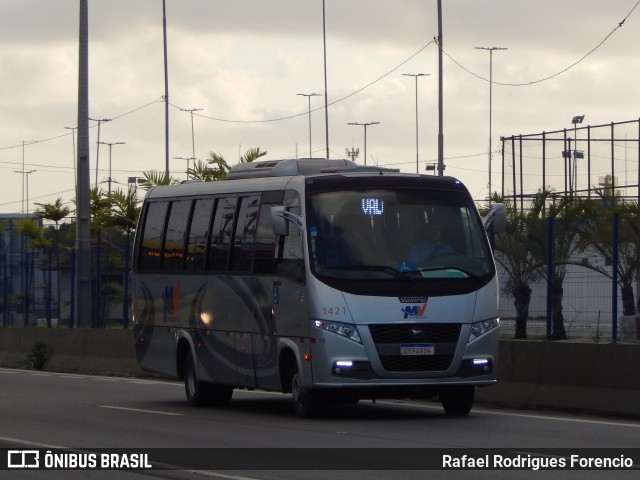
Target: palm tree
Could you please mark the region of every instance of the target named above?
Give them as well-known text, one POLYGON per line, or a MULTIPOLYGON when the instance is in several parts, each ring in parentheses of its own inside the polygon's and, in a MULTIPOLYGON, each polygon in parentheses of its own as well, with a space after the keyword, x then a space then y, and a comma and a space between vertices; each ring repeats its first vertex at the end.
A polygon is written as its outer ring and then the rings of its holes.
POLYGON ((585 200, 575 196, 565 196, 555 199, 551 192, 545 190, 537 193, 534 197, 530 211, 526 215, 526 221, 530 234, 531 253, 540 265, 545 265, 549 267, 547 258, 550 247, 553 252, 551 269, 542 268, 538 271, 546 281, 551 283, 551 303, 552 339, 567 339, 567 334, 564 326, 563 305, 563 284, 567 271, 567 266, 573 263, 571 258, 581 249, 580 242, 581 236, 580 225, 588 209, 588 205, 585 200), (552 244, 548 245, 547 241, 549 225, 553 227, 552 244))
POLYGON ((71 214, 72 209, 63 205, 62 198, 58 197, 55 202, 47 204, 35 203, 38 207, 34 213, 38 217, 42 218, 46 220, 55 222, 55 245, 56 265, 57 289, 58 321, 60 321, 61 313, 61 296, 60 273, 60 254, 59 231, 59 222, 71 214))
POLYGON ((170 185, 178 182, 171 175, 167 176, 166 172, 162 172, 154 170, 143 172, 144 180, 140 181, 139 186, 145 190, 148 190, 154 186, 165 185, 170 185))
MULTIPOLYGON (((24 310, 24 327, 28 326, 29 320, 29 299, 33 297, 29 293, 33 288, 34 280, 33 275, 34 271, 33 262, 34 257, 31 255, 31 268, 28 267, 29 260, 28 249, 39 250, 41 255, 43 251, 50 246, 51 242, 44 237, 42 227, 35 222, 32 218, 22 218, 15 229, 31 242, 26 247, 25 253, 24 272, 26 280, 24 284, 25 288, 23 300, 24 310)), ((48 325, 51 326, 49 317, 48 325)))
MULTIPOLYGON (((227 179, 227 175, 231 167, 224 158, 222 154, 210 151, 206 162, 197 160, 192 168, 188 168, 186 172, 187 178, 208 182, 211 181, 222 181, 227 179)), ((181 181, 170 176, 168 178, 165 173, 157 171, 147 171, 143 172, 144 180, 140 182, 141 188, 147 190, 154 186, 175 184, 181 181)), ((239 163, 249 163, 266 155, 267 151, 262 151, 258 146, 247 150, 239 159, 239 163)))
POLYGON ((495 235, 496 261, 502 266, 508 277, 503 290, 512 296, 516 313, 515 324, 515 338, 527 339, 526 329, 532 290, 531 285, 541 278, 540 270, 542 266, 537 258, 531 252, 531 238, 527 227, 526 216, 505 199, 495 197, 493 201, 506 204, 508 217, 506 231, 495 235))
POLYGON ((608 202, 606 197, 594 200, 590 203, 591 213, 589 221, 583 222, 580 226, 582 238, 580 246, 583 252, 589 248, 593 249, 605 259, 605 264, 589 261, 583 262, 583 266, 599 273, 611 279, 614 276, 606 264, 612 264, 614 244, 613 240, 614 214, 618 216, 618 246, 617 280, 621 295, 623 310, 623 315, 634 315, 636 311, 633 288, 633 281, 640 266, 640 208, 637 202, 620 200, 614 203, 608 202))

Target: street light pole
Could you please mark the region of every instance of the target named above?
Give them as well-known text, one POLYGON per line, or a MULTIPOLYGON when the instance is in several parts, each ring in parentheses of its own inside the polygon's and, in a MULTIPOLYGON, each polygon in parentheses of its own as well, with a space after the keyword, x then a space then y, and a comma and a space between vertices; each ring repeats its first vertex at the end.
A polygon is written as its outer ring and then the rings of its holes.
POLYGON ((194 128, 193 113, 197 111, 202 111, 202 109, 197 108, 194 108, 190 109, 180 109, 185 112, 189 112, 191 116, 191 122, 192 144, 192 158, 196 159, 195 158, 195 145, 194 128))
MULTIPOLYGON (((28 182, 28 178, 24 175, 26 174, 25 167, 25 146, 30 144, 37 143, 37 141, 23 140, 22 143, 22 167, 21 171, 14 171, 17 173, 23 173, 22 182, 22 213, 25 213, 25 182, 28 182)), ((28 212, 28 205, 27 207, 27 214, 28 212)))
POLYGON ((325 114, 325 130, 326 152, 326 159, 329 160, 330 159, 329 136, 329 128, 328 105, 328 98, 327 75, 327 59, 326 36, 326 17, 325 0, 322 0, 322 14, 323 36, 323 48, 324 70, 324 92, 325 114))
POLYGON ((101 141, 100 140, 101 123, 108 122, 112 120, 107 118, 101 119, 97 119, 89 118, 89 120, 98 122, 97 141, 96 163, 95 184, 94 186, 97 187, 98 182, 99 160, 99 154, 101 141))
POLYGON ((492 64, 493 52, 497 50, 507 50, 507 48, 499 47, 475 47, 476 49, 483 50, 488 50, 490 54, 490 76, 489 85, 490 89, 489 96, 489 136, 488 159, 488 198, 491 199, 492 177, 492 87, 493 83, 492 76, 492 64))
POLYGON ((112 146, 117 145, 125 144, 125 142, 98 142, 101 144, 108 145, 109 147, 109 166, 108 187, 108 194, 109 198, 111 196, 112 174, 112 146))
POLYGON ((351 122, 352 123, 348 123, 348 125, 354 125, 363 126, 364 128, 364 164, 366 167, 367 163, 367 127, 371 125, 376 125, 380 123, 381 122, 369 122, 365 123, 351 122))
POLYGON ((415 77, 415 120, 416 130, 416 173, 419 173, 419 140, 418 117, 418 77, 425 76, 429 76, 430 74, 419 73, 417 74, 402 74, 405 76, 415 77))
POLYGON ((64 127, 65 129, 72 130, 72 135, 73 157, 73 161, 74 175, 75 185, 77 188, 77 181, 76 160, 76 151, 75 132, 77 128, 78 127, 64 127))
POLYGON ((23 207, 22 214, 26 213, 28 216, 29 210, 29 182, 28 175, 36 172, 36 170, 31 170, 27 171, 23 169, 24 170, 17 170, 13 172, 22 174, 23 184, 23 192, 22 201, 23 207), (25 201, 25 184, 26 186, 26 204, 25 201), (25 203, 26 205, 26 211, 25 208, 25 203))
POLYGON ((309 158, 312 158, 312 142, 311 115, 311 106, 310 108, 311 97, 316 96, 322 96, 321 94, 315 93, 306 94, 304 93, 299 93, 296 95, 300 96, 307 97, 308 101, 308 114, 309 142, 309 158))

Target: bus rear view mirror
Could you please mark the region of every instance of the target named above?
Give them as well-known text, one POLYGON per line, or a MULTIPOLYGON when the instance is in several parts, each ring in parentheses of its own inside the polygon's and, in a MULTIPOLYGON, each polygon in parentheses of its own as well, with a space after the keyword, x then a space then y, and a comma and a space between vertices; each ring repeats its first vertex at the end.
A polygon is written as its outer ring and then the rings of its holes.
POLYGON ((271 209, 271 219, 273 231, 276 235, 285 236, 289 235, 289 223, 286 217, 287 213, 287 208, 284 206, 272 206, 271 209))
POLYGON ((506 213, 506 208, 504 204, 499 203, 495 203, 491 205, 490 210, 486 216, 482 219, 484 228, 488 231, 493 225, 493 233, 499 233, 504 232, 506 229, 507 218, 506 213))

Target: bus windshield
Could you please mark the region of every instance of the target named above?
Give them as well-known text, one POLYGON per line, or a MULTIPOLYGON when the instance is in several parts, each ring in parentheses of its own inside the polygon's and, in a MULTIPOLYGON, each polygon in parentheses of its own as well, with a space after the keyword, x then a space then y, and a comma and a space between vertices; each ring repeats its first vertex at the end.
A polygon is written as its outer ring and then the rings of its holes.
POLYGON ((356 281, 382 279, 404 281, 473 279, 483 279, 493 274, 494 268, 485 234, 473 203, 468 196, 456 191, 402 188, 347 190, 312 193, 308 200, 308 236, 312 270, 319 277, 356 281))

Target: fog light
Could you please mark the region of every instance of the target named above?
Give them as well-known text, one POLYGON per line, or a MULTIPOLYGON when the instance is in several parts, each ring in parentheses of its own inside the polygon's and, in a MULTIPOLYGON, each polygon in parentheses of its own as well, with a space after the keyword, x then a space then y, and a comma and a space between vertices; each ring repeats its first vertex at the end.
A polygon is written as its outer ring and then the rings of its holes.
POLYGON ((351 361, 338 361, 334 364, 339 367, 344 367, 349 368, 353 366, 353 362, 351 361))

